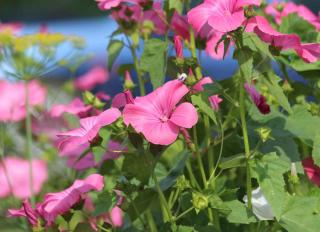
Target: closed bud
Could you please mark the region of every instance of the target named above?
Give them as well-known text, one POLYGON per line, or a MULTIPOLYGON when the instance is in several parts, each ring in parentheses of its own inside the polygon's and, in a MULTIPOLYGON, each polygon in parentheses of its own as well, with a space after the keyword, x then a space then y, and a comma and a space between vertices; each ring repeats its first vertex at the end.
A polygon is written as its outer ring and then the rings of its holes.
POLYGON ((285 80, 282 86, 282 90, 283 88, 284 92, 288 92, 288 93, 293 91, 293 89, 289 82, 286 80, 285 80))
POLYGON ((183 42, 181 36, 174 36, 174 45, 176 53, 176 57, 180 59, 183 59, 184 58, 183 53, 183 42))
POLYGON ((270 128, 266 127, 261 127, 257 129, 256 128, 256 132, 257 132, 259 136, 263 143, 264 142, 265 142, 271 139, 274 139, 271 135, 272 130, 270 128))
POLYGON ((190 182, 186 179, 184 175, 182 175, 178 177, 176 181, 175 187, 181 191, 181 192, 188 188, 190 188, 190 182))
POLYGON ((135 87, 135 85, 131 78, 130 72, 128 70, 125 72, 124 85, 124 89, 129 90, 134 89, 135 87))
POLYGON ((192 194, 192 201, 193 205, 197 212, 200 212, 198 211, 203 210, 207 208, 209 204, 209 200, 208 197, 201 193, 197 192, 192 194))

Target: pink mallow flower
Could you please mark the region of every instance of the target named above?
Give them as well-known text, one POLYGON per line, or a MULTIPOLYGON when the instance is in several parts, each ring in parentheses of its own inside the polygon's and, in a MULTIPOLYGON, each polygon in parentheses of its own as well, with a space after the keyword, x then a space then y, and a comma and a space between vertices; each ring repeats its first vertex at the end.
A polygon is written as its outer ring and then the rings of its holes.
POLYGON ((298 5, 293 2, 289 2, 285 3, 284 2, 278 3, 279 2, 275 2, 273 3, 268 5, 265 9, 265 13, 270 15, 274 17, 276 22, 276 23, 280 24, 282 20, 282 18, 290 14, 295 13, 302 18, 307 21, 311 24, 318 30, 320 30, 320 18, 316 15, 309 9, 306 6, 302 5, 298 5))
POLYGON ((81 117, 83 117, 87 115, 88 111, 90 111, 92 107, 93 106, 88 105, 86 106, 82 101, 80 98, 76 98, 73 100, 68 104, 61 104, 53 105, 50 112, 52 117, 60 117, 63 113, 67 113, 81 117))
POLYGON ((61 215, 67 212, 77 203, 82 199, 84 199, 85 194, 91 191, 101 191, 104 186, 104 180, 102 175, 96 174, 92 174, 83 180, 77 180, 68 188, 60 192, 54 193, 50 193, 46 194, 44 198, 44 202, 37 207, 39 212, 49 225, 53 223, 58 215, 61 215))
MULTIPOLYGON (((33 228, 39 228, 41 223, 41 216, 37 210, 32 208, 31 204, 30 204, 29 200, 25 199, 22 203, 22 207, 19 209, 9 209, 8 212, 7 216, 10 217, 26 217, 30 225, 32 225, 33 228)), ((39 204, 38 205, 39 207, 39 204)))
POLYGON ((314 43, 302 44, 299 36, 295 34, 284 34, 277 31, 272 27, 266 19, 261 16, 257 16, 252 18, 248 22, 246 29, 249 32, 253 32, 257 34, 260 38, 263 41, 282 50, 287 50, 291 49, 295 50, 300 57, 306 62, 311 63, 316 62, 320 57, 320 43, 314 43))
POLYGON ((198 33, 201 29, 206 26, 211 28, 211 30, 224 33, 229 32, 235 30, 241 26, 246 19, 243 7, 246 6, 255 5, 260 6, 260 0, 206 0, 201 4, 192 9, 188 13, 188 21, 198 33))
POLYGON ((121 112, 116 108, 111 108, 106 110, 97 116, 88 117, 86 118, 80 119, 80 126, 82 127, 69 131, 57 135, 63 139, 59 145, 59 149, 62 153, 66 153, 74 150, 81 145, 85 145, 89 148, 90 143, 94 143, 98 135, 100 129, 103 127, 113 123, 121 116, 121 112))
POLYGON ((310 181, 314 183, 315 184, 320 187, 320 167, 319 167, 315 165, 313 160, 312 157, 308 157, 302 161, 302 163, 304 170, 308 177, 310 181))
POLYGON ((188 87, 178 80, 173 80, 168 82, 151 93, 145 96, 136 98, 133 104, 127 104, 125 107, 123 112, 124 122, 127 126, 131 125, 138 133, 142 133, 148 141, 154 144, 164 145, 168 145, 174 142, 177 138, 179 134, 180 128, 191 128, 198 122, 198 115, 196 109, 191 103, 185 102, 176 106, 180 101, 189 91, 188 87))
MULTIPOLYGON (((25 90, 25 85, 21 82, 11 83, 7 81, 2 80, 0 83, 0 121, 5 122, 15 122, 23 120, 26 116, 26 109, 25 105, 26 101, 25 90)), ((46 88, 41 85, 38 81, 34 80, 28 83, 28 90, 29 94, 28 98, 30 107, 36 106, 44 104, 47 92, 46 88)))
POLYGON ((74 83, 75 87, 81 91, 92 90, 96 85, 105 83, 106 82, 109 80, 109 74, 104 68, 100 66, 96 66, 89 71, 83 75, 77 78, 74 83))
POLYGON ((18 209, 8 209, 8 217, 26 217, 31 225, 36 228, 41 226, 40 224, 41 220, 45 220, 48 226, 53 224, 58 215, 62 215, 67 212, 76 204, 80 201, 87 198, 87 193, 91 191, 101 191, 104 186, 104 178, 99 174, 92 174, 83 180, 77 180, 68 188, 60 192, 54 193, 49 193, 45 195, 43 202, 35 204, 37 208, 33 209, 30 204, 27 200, 23 200, 22 208, 18 209))
POLYGON ((80 155, 85 151, 87 147, 85 143, 84 145, 78 147, 73 151, 71 151, 67 153, 60 153, 61 158, 62 157, 66 157, 67 159, 67 166, 73 168, 77 170, 84 170, 90 168, 96 168, 100 166, 104 161, 119 158, 122 153, 127 151, 127 148, 117 142, 110 140, 108 144, 107 150, 102 159, 98 164, 95 160, 92 152, 89 152, 88 154, 81 158, 80 155))
POLYGON ((124 3, 128 3, 137 4, 142 0, 96 0, 97 3, 98 1, 98 6, 100 10, 111 10, 109 9, 114 8, 120 6, 120 4, 124 3))
POLYGON ((32 194, 32 190, 34 194, 38 194, 41 190, 44 183, 48 177, 47 168, 47 164, 42 160, 38 159, 34 159, 31 161, 32 169, 32 184, 30 182, 30 165, 28 160, 25 160, 18 157, 9 156, 4 158, 0 165, 0 198, 6 197, 11 194, 15 197, 20 199, 29 198, 32 194), (31 186, 33 187, 31 191, 31 186))
POLYGON ((265 97, 258 92, 253 85, 251 86, 247 83, 245 83, 245 89, 250 96, 251 99, 254 103, 258 109, 262 114, 266 114, 270 113, 270 107, 267 102, 265 97))
POLYGON ((176 53, 176 57, 182 59, 184 58, 183 53, 183 44, 182 37, 180 36, 174 36, 174 45, 176 53))

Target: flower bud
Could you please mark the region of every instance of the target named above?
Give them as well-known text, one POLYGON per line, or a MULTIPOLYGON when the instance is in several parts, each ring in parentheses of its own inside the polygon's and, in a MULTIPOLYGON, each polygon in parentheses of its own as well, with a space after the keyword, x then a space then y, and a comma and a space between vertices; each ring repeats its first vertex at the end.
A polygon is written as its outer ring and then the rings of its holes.
POLYGON ((174 44, 177 58, 183 59, 184 58, 183 53, 183 44, 181 36, 174 36, 174 44))
POLYGON ((190 188, 190 182, 186 179, 184 175, 182 175, 178 177, 176 181, 175 187, 181 191, 181 192, 188 188, 190 188))
POLYGON ((285 80, 282 86, 282 90, 283 88, 284 92, 288 92, 288 93, 293 91, 293 89, 290 84, 287 80, 285 80))
POLYGON ((129 90, 133 89, 134 87, 135 89, 135 85, 134 82, 133 82, 129 71, 128 70, 125 72, 124 89, 129 90))
POLYGON ((199 212, 199 211, 207 208, 209 204, 209 200, 208 197, 203 194, 198 192, 194 192, 192 195, 192 202, 194 207, 197 212, 199 212))
POLYGON ((259 127, 261 128, 256 129, 256 131, 258 134, 263 143, 265 143, 267 141, 271 139, 274 139, 271 135, 272 130, 270 128, 266 127, 259 127))

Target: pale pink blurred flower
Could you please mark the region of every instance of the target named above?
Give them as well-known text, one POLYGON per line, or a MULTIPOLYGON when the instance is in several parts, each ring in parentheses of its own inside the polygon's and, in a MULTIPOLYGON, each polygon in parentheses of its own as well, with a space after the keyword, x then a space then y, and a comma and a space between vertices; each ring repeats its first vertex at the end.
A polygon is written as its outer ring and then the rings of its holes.
POLYGON ((190 39, 189 28, 189 24, 186 16, 182 16, 177 12, 175 11, 172 17, 171 22, 171 27, 175 34, 176 35, 181 36, 183 39, 188 40, 190 39))
POLYGON ((76 88, 82 91, 91 90, 97 85, 100 84, 102 84, 108 81, 109 79, 109 74, 106 70, 106 69, 100 66, 96 66, 86 73, 79 77, 74 81, 75 88, 76 88))
POLYGON ((154 144, 164 145, 168 145, 172 143, 177 139, 180 129, 181 128, 191 128, 198 122, 198 115, 196 109, 191 103, 185 102, 177 106, 176 106, 180 101, 189 91, 188 87, 178 80, 173 80, 166 83, 151 93, 145 96, 136 98, 133 104, 127 104, 124 109, 123 114, 124 118, 124 122, 127 126, 131 125, 138 133, 142 133, 148 141, 154 144))
POLYGON ((68 188, 60 192, 54 193, 50 193, 46 194, 44 198, 44 202, 37 207, 38 211, 46 221, 48 225, 51 225, 55 220, 58 215, 61 215, 67 212, 78 202, 85 197, 85 194, 91 191, 101 191, 104 186, 104 181, 103 177, 99 174, 92 174, 83 180, 77 180, 68 188))
MULTIPOLYGON (((8 197, 11 193, 14 197, 22 199, 30 197, 32 194, 30 180, 30 166, 29 161, 18 157, 9 156, 4 158, 2 163, 0 163, 0 197, 8 197)), ((34 159, 31 161, 32 165, 32 189, 34 194, 38 194, 41 190, 42 186, 48 178, 47 168, 47 164, 42 160, 38 159, 34 159)))
MULTIPOLYGON (((13 83, 7 82, 9 81, 0 80, 0 120, 5 122, 10 121, 16 122, 22 120, 26 117, 26 111, 25 104, 26 100, 25 95, 25 87, 24 83, 20 82, 13 83)), ((41 85, 39 81, 34 80, 28 83, 28 88, 29 96, 28 98, 29 102, 29 106, 31 107, 44 104, 47 92, 46 88, 41 85)))
POLYGON ((90 168, 96 168, 100 166, 104 161, 119 158, 122 153, 127 151, 127 148, 117 142, 110 140, 108 144, 108 147, 106 152, 102 158, 102 159, 98 164, 95 160, 92 152, 90 152, 83 157, 81 159, 80 155, 85 151, 87 147, 85 143, 84 145, 78 147, 74 150, 66 153, 60 153, 61 158, 62 157, 66 157, 67 159, 67 166, 71 168, 73 168, 77 170, 84 170, 90 168))
POLYGON ((100 9, 101 10, 110 10, 112 8, 120 6, 121 3, 128 3, 137 4, 142 0, 96 0, 97 3, 98 1, 98 6, 100 9))
POLYGON ((306 159, 302 160, 302 163, 304 170, 308 177, 310 181, 314 183, 315 184, 320 187, 320 167, 319 167, 315 165, 313 160, 312 157, 307 157, 306 159))
POLYGON ((261 40, 274 46, 282 50, 286 50, 291 49, 295 50, 300 57, 306 62, 311 63, 316 62, 320 57, 320 44, 318 43, 302 44, 299 36, 295 34, 284 34, 277 31, 273 28, 266 19, 261 16, 255 16, 249 20, 247 26, 246 30, 249 32, 255 32, 259 36, 261 40))
POLYGON ((50 112, 52 117, 60 117, 63 113, 67 113, 81 117, 84 117, 88 115, 88 110, 89 112, 92 108, 92 106, 88 105, 86 106, 80 98, 76 98, 73 100, 68 104, 59 104, 53 105, 50 112))
POLYGON ((121 116, 121 112, 116 108, 111 108, 106 110, 97 116, 94 116, 80 119, 80 126, 82 127, 70 131, 58 134, 58 136, 62 138, 62 140, 59 146, 59 150, 64 153, 75 150, 78 147, 85 144, 88 147, 90 143, 94 143, 98 135, 100 129, 105 126, 111 124, 117 120, 121 116))
POLYGON ((10 23, 0 23, 0 32, 10 32, 14 34, 16 34, 20 32, 22 30, 23 24, 18 22, 14 22, 10 23))

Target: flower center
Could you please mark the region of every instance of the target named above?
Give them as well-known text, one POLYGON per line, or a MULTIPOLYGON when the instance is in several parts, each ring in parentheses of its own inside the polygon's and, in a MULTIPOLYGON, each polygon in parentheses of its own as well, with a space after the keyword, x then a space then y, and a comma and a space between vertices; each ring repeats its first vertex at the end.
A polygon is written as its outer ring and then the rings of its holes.
POLYGON ((162 115, 164 116, 160 117, 160 119, 163 123, 164 122, 168 121, 168 117, 166 115, 162 115))

